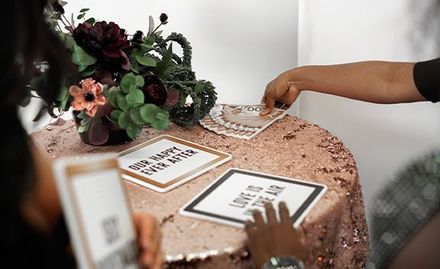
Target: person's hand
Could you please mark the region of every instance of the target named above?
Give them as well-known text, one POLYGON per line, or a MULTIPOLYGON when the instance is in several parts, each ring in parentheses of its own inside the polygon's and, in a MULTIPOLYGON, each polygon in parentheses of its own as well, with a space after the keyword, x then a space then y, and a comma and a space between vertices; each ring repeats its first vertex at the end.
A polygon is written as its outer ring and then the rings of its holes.
POLYGON ((280 221, 277 220, 276 213, 271 203, 265 205, 267 222, 264 221, 261 212, 257 210, 253 212, 254 222, 248 221, 246 223, 245 229, 248 236, 247 245, 255 265, 259 268, 272 257, 277 256, 293 256, 304 261, 308 255, 308 251, 302 242, 300 233, 292 227, 292 221, 290 217, 289 212, 285 203, 281 202, 279 206, 280 221))
POLYGON ((161 235, 158 223, 155 217, 151 215, 143 213, 134 213, 133 216, 135 226, 137 231, 139 248, 140 250, 139 261, 140 265, 146 268, 151 269, 160 269, 162 265, 161 235))
POLYGON ((288 79, 285 75, 282 74, 267 84, 264 95, 261 102, 265 104, 265 110, 262 111, 260 115, 264 116, 270 114, 272 111, 276 101, 283 103, 288 106, 292 105, 298 97, 300 93, 300 89, 294 85, 294 83, 288 79))

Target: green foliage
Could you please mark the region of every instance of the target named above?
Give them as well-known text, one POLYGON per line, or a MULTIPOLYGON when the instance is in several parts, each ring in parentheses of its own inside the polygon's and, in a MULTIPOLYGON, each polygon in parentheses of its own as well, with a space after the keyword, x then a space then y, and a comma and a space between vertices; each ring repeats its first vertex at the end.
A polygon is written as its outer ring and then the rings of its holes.
POLYGON ((129 93, 132 87, 137 87, 137 83, 136 76, 134 73, 127 73, 122 79, 120 85, 120 87, 123 93, 129 93))
POLYGON ((133 139, 137 137, 143 125, 148 125, 156 129, 161 130, 168 128, 169 124, 169 113, 161 108, 153 104, 144 104, 144 94, 140 87, 144 86, 145 81, 142 77, 131 72, 124 75, 122 79, 119 87, 112 87, 107 92, 107 99, 110 104, 116 108, 110 115, 111 120, 120 128, 125 129, 129 137, 133 139))
POLYGON ((140 109, 140 114, 143 120, 154 128, 159 130, 163 130, 169 127, 169 114, 168 112, 153 104, 144 104, 140 109))
POLYGON ((168 68, 172 63, 173 50, 172 49, 172 44, 170 44, 168 48, 161 61, 159 62, 154 70, 154 72, 157 76, 161 77, 164 75, 168 68))
POLYGON ((142 91, 136 88, 134 88, 127 94, 126 99, 127 104, 130 106, 142 105, 144 102, 144 95, 142 91))
POLYGON ((119 127, 123 129, 126 129, 131 122, 130 121, 130 115, 126 112, 124 111, 120 113, 118 118, 118 122, 117 122, 119 127))
POLYGON ((77 130, 78 130, 79 133, 82 133, 88 131, 90 124, 89 124, 92 118, 89 116, 83 111, 81 111, 77 116, 80 120, 80 125, 77 130))
MULTIPOLYGON (((184 126, 193 126, 208 113, 215 103, 217 97, 212 84, 208 81, 197 79, 191 67, 192 48, 189 42, 182 34, 174 33, 165 38, 161 37, 162 32, 160 28, 164 23, 155 23, 151 15, 148 20, 149 25, 145 30, 146 36, 138 35, 125 51, 128 55, 129 65, 123 66, 119 70, 110 68, 106 70, 105 62, 99 57, 77 44, 71 34, 75 28, 75 23, 73 19, 67 20, 62 11, 51 10, 47 15, 47 21, 56 32, 71 56, 73 63, 77 66, 81 79, 90 78, 98 79, 102 73, 111 72, 110 79, 107 75, 101 82, 105 83, 110 80, 108 84, 115 85, 111 82, 116 82, 116 86, 104 90, 104 94, 108 102, 114 109, 108 117, 115 125, 126 130, 128 136, 133 139, 138 136, 143 126, 149 126, 159 130, 167 129, 171 121, 184 126), (174 97, 179 98, 179 102, 173 107, 163 105, 145 104, 145 77, 155 75, 168 89, 173 88, 174 97), (183 56, 179 56, 172 51, 176 44, 182 47, 183 56), (185 100, 189 96, 194 100, 190 106, 185 105, 185 100), (179 96, 177 97, 174 90, 178 91, 179 96)), ((76 77, 74 82, 68 84, 67 80, 54 104, 47 105, 57 107, 62 110, 69 110, 71 98, 67 89, 73 84, 79 84, 76 77)), ((81 122, 78 131, 83 132, 88 130, 92 118, 83 111, 77 115, 81 122)), ((88 16, 89 8, 83 8, 75 18, 91 25, 95 24, 96 20, 88 16)), ((43 76, 33 79, 30 89, 38 89, 46 79, 43 76)), ((66 2, 58 1, 63 7, 66 2)))
POLYGON ((140 64, 149 67, 156 67, 156 62, 152 57, 145 55, 137 55, 136 57, 136 61, 140 64))
POLYGON ((139 125, 132 123, 131 123, 127 126, 126 131, 128 136, 132 139, 136 139, 139 134, 141 129, 139 125))
POLYGON ((81 72, 85 71, 88 67, 89 66, 93 65, 97 62, 96 58, 87 53, 83 48, 77 45, 76 44, 73 48, 72 57, 72 62, 78 65, 78 71, 81 72))
POLYGON ((96 21, 95 19, 91 17, 91 18, 86 19, 86 15, 89 10, 91 9, 88 8, 84 8, 80 9, 80 13, 77 17, 78 20, 84 20, 84 22, 88 23, 93 25, 96 21))

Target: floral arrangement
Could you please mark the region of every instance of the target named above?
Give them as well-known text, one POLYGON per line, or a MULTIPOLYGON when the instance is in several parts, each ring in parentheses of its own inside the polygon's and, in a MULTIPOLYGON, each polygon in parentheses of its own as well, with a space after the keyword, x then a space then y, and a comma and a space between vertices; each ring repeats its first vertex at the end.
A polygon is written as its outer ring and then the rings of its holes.
MULTIPOLYGON (((217 97, 213 86, 209 81, 198 80, 191 66, 192 48, 183 34, 173 33, 164 39, 159 28, 168 23, 168 15, 160 14, 160 23, 156 28, 153 17, 149 16, 149 27, 145 35, 141 30, 131 35, 114 22, 99 21, 87 16, 88 9, 84 8, 76 18, 82 22, 76 25, 73 19, 68 20, 64 14, 64 1, 55 2, 47 10, 47 20, 64 43, 71 56, 73 63, 77 66, 80 78, 72 84, 66 82, 57 101, 48 105, 51 114, 55 117, 72 108, 78 131, 87 143, 99 145, 108 143, 112 132, 123 130, 130 139, 136 139, 144 125, 160 130, 168 128, 171 122, 185 126, 193 126, 208 113, 215 103, 217 97), (173 53, 173 43, 180 45, 183 50, 183 57, 173 53), (59 113, 53 113, 55 108, 59 113)), ((44 71, 31 82, 31 89, 38 92, 38 82, 44 78, 44 71)))

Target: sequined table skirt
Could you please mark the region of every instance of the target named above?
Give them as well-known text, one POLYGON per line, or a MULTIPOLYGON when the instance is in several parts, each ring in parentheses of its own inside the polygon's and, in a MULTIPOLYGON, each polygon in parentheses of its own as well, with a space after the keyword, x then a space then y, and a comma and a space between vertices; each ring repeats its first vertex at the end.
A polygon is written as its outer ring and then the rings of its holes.
POLYGON ((161 134, 172 135, 232 154, 233 160, 165 194, 158 193, 131 183, 126 183, 134 210, 154 213, 159 220, 163 235, 163 246, 167 261, 166 268, 253 268, 248 255, 243 246, 245 235, 244 230, 211 222, 184 217, 178 214, 178 210, 209 184, 229 168, 240 168, 283 176, 309 180, 327 185, 328 191, 307 216, 302 224, 311 253, 306 263, 306 268, 364 268, 367 256, 368 241, 363 199, 356 165, 352 155, 340 140, 327 131, 317 126, 292 116, 286 116, 253 139, 247 141, 221 136, 206 130, 199 126, 189 129, 172 125, 168 131, 159 132, 148 128, 144 129, 138 139, 122 145, 97 147, 90 146, 81 142, 72 121, 62 126, 51 126, 32 135, 36 144, 46 154, 48 159, 87 153, 108 152, 119 152, 161 134))

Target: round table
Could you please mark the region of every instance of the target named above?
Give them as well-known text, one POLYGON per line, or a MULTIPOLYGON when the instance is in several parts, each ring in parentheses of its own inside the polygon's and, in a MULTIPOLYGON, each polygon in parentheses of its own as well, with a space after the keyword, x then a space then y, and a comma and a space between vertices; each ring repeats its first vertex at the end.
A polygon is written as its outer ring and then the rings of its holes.
POLYGON ((295 117, 286 116, 251 140, 241 140, 216 134, 201 127, 185 128, 173 125, 168 130, 160 132, 149 128, 144 129, 137 140, 120 145, 96 147, 87 145, 81 142, 73 122, 69 121, 61 126, 50 126, 31 135, 37 145, 49 159, 80 154, 104 152, 119 152, 162 134, 168 134, 231 154, 233 157, 231 161, 216 168, 167 193, 158 193, 128 182, 126 184, 134 210, 153 213, 159 220, 163 235, 163 249, 166 256, 168 268, 254 268, 244 247, 245 234, 242 229, 182 216, 177 213, 179 209, 229 168, 239 168, 288 177, 308 180, 327 185, 328 190, 303 221, 302 228, 306 236, 307 243, 311 250, 305 268, 363 268, 366 262, 368 242, 363 200, 356 164, 351 153, 340 140, 324 129, 295 117))

